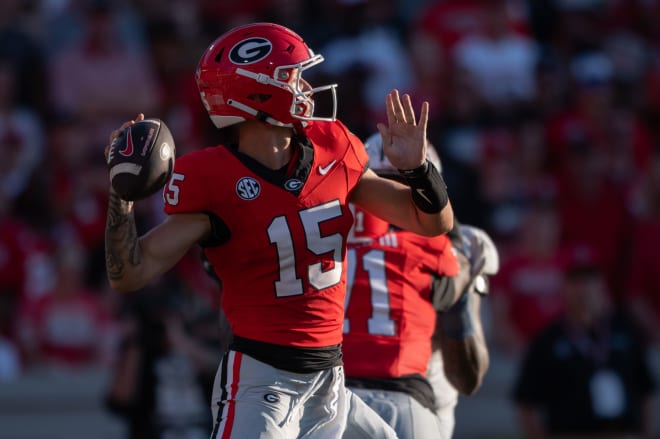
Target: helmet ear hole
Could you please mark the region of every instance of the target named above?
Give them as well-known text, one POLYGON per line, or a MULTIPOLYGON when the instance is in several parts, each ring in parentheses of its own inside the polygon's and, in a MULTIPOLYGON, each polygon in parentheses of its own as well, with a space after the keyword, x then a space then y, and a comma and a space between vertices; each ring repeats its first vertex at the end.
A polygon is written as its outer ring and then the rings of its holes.
POLYGON ((215 58, 214 57, 215 62, 220 62, 220 61, 222 58, 224 51, 224 47, 222 47, 219 51, 215 58))

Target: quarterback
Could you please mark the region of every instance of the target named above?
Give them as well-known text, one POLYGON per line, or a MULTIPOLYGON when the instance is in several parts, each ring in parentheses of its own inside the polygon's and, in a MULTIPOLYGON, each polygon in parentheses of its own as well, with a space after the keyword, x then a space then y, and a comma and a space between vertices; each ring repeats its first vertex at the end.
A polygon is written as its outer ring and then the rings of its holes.
MULTIPOLYGON (((235 337, 218 368, 212 403, 215 424, 212 438, 339 438, 352 422, 354 437, 396 437, 395 432, 345 386, 341 350, 346 284, 345 260, 347 236, 353 220, 348 203, 353 203, 394 225, 428 237, 446 233, 453 226, 453 213, 444 182, 437 169, 425 160, 429 103, 423 103, 418 118, 408 97, 393 90, 385 99, 387 123, 376 126, 385 140, 384 152, 406 180, 404 184, 379 177, 367 167, 368 158, 363 145, 333 114, 317 115, 314 111, 314 96, 322 92, 335 96, 336 84, 313 87, 303 79, 303 72, 324 61, 292 30, 272 23, 254 23, 229 30, 208 47, 198 64, 196 78, 201 98, 215 126, 226 134, 227 142, 178 157, 170 180, 164 189, 166 219, 141 237, 136 231, 132 203, 123 200, 110 189, 106 231, 106 267, 110 284, 115 290, 127 291, 139 289, 174 266, 192 246, 201 245, 223 284, 222 307, 235 337), (356 420, 347 413, 360 413, 356 420)), ((111 140, 145 116, 141 114, 110 135, 111 140)))

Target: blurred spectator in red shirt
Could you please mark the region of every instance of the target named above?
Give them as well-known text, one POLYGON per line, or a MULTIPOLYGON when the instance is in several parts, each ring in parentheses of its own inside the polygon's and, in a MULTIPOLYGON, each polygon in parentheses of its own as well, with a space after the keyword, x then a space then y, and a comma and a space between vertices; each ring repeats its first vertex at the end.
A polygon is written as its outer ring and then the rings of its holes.
POLYGON ((628 157, 625 162, 629 162, 635 171, 642 171, 648 160, 651 148, 651 139, 648 129, 634 112, 634 108, 630 108, 622 103, 615 103, 614 74, 614 66, 610 58, 603 52, 596 51, 583 53, 572 58, 569 66, 572 94, 566 110, 547 121, 547 134, 551 156, 554 166, 561 171, 561 167, 572 158, 571 147, 579 143, 588 143, 604 153, 609 154, 612 150, 626 153, 628 157), (617 143, 611 144, 613 134, 617 143))
POLYGON ((441 1, 429 2, 427 7, 420 9, 415 26, 419 28, 420 32, 435 42, 441 62, 446 61, 448 56, 453 50, 456 44, 468 35, 478 34, 483 30, 485 25, 484 16, 486 9, 496 3, 498 8, 502 7, 506 11, 507 27, 519 33, 527 33, 528 29, 524 2, 516 0, 445 0, 441 1))
POLYGON ((604 272, 607 276, 610 290, 616 294, 620 291, 623 271, 626 244, 629 237, 630 218, 626 208, 626 190, 611 181, 611 174, 607 172, 607 156, 590 143, 586 141, 576 143, 569 148, 565 165, 559 183, 559 195, 558 199, 562 229, 562 243, 567 246, 585 245, 593 249, 604 272))
POLYGON ((54 262, 51 257, 52 243, 48 237, 36 230, 23 224, 19 229, 18 234, 15 238, 21 250, 21 254, 22 258, 18 261, 18 268, 21 274, 21 297, 30 300, 36 299, 48 294, 55 283, 56 276, 54 262))
POLYGON ((559 180, 559 204, 562 228, 562 242, 567 245, 585 244, 593 249, 597 254, 603 270, 608 276, 609 288, 616 296, 622 289, 624 254, 628 237, 629 217, 625 203, 632 176, 642 171, 647 165, 651 146, 649 133, 632 109, 625 106, 614 106, 612 63, 604 53, 596 52, 583 54, 574 58, 570 66, 574 81, 574 102, 566 111, 548 122, 547 131, 552 166, 559 180))
POLYGON ((425 7, 418 8, 409 25, 408 45, 415 74, 415 95, 429 101, 432 107, 438 109, 430 116, 438 117, 454 96, 453 88, 471 82, 470 87, 482 97, 482 85, 467 76, 464 67, 475 67, 480 60, 481 55, 471 56, 469 63, 455 66, 455 47, 467 38, 479 36, 479 42, 486 42, 480 37, 487 34, 488 24, 503 23, 499 21, 486 19, 488 10, 502 12, 497 18, 504 18, 507 36, 512 31, 525 36, 527 32, 526 16, 523 2, 519 0, 444 0, 427 3, 425 7))
POLYGON ((0 190, 0 337, 5 337, 11 342, 18 343, 17 325, 20 320, 18 310, 21 302, 27 298, 36 299, 44 294, 52 288, 54 279, 54 272, 51 260, 49 256, 50 249, 48 240, 42 235, 22 221, 11 209, 12 205, 4 193, 0 190))
POLYGON ((86 289, 83 283, 83 275, 85 267, 84 252, 75 242, 62 242, 54 256, 57 272, 56 284, 51 292, 35 300, 25 300, 22 306, 19 336, 28 366, 45 365, 56 367, 83 367, 99 365, 109 359, 113 328, 109 311, 104 305, 99 294, 86 289))
POLYGON ((73 233, 76 239, 87 253, 87 266, 86 281, 96 285, 103 281, 105 285, 104 238, 106 217, 105 210, 107 202, 107 181, 106 165, 102 160, 98 160, 98 155, 80 132, 84 129, 81 118, 74 114, 57 114, 49 122, 48 133, 49 165, 47 169, 49 192, 49 207, 53 214, 52 227, 60 233, 73 233))
POLYGON ((155 113, 166 122, 173 134, 177 149, 177 154, 180 155, 191 149, 199 148, 213 142, 209 139, 214 133, 215 129, 206 112, 199 97, 199 93, 193 72, 196 66, 197 58, 191 56, 195 48, 191 39, 186 39, 180 30, 177 22, 173 17, 152 19, 147 25, 147 35, 156 79, 159 90, 159 100, 157 109, 155 113))
POLYGON ((656 150, 648 173, 642 178, 634 196, 633 203, 634 220, 632 228, 632 249, 629 261, 629 276, 626 289, 625 302, 631 309, 649 341, 656 345, 656 349, 660 352, 660 259, 657 254, 660 247, 660 150, 656 150))
POLYGON ((515 124, 502 124, 482 131, 482 148, 479 164, 480 192, 485 202, 481 215, 487 218, 487 226, 504 249, 519 231, 526 210, 530 203, 556 198, 556 180, 547 168, 547 153, 543 130, 542 120, 531 114, 515 124))
POLYGON ((475 85, 486 103, 497 113, 516 110, 532 101, 536 93, 535 76, 535 68, 538 57, 538 50, 533 40, 527 36, 516 32, 510 26, 507 3, 503 1, 493 1, 484 6, 481 13, 482 28, 477 31, 466 34, 455 46, 451 55, 453 62, 467 73, 475 81, 475 85))
POLYGON ((148 115, 154 115, 158 98, 158 90, 148 55, 135 52, 123 44, 117 29, 115 5, 111 0, 93 0, 85 3, 84 37, 52 58, 50 66, 50 79, 52 87, 52 104, 55 111, 78 114, 82 118, 84 130, 79 135, 86 135, 88 143, 102 148, 107 140, 107 133, 114 129, 117 120, 124 120, 134 116, 136 109, 148 115))
POLYGON ((561 312, 563 305, 562 287, 563 277, 563 265, 559 242, 560 227, 558 213, 555 206, 550 202, 538 202, 529 207, 519 232, 517 242, 510 248, 498 274, 492 278, 491 306, 493 322, 493 327, 498 329, 492 333, 494 343, 506 352, 515 355, 519 355, 532 337, 544 326, 561 312))

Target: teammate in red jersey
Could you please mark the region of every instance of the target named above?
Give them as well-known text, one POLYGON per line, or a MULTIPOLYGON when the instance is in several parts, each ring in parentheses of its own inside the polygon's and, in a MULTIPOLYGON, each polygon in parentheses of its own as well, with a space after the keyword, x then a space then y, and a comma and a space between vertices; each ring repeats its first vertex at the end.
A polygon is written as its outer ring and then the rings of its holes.
MULTIPOLYGON (((132 203, 123 201, 111 189, 106 230, 106 267, 111 286, 118 290, 136 290, 171 268, 192 246, 201 244, 223 284, 222 306, 235 336, 218 369, 212 404, 216 422, 212 438, 338 438, 345 429, 355 437, 394 437, 394 432, 372 410, 345 388, 340 347, 344 314, 346 238, 352 223, 349 202, 409 231, 431 236, 445 233, 453 227, 453 213, 442 178, 437 169, 426 161, 428 104, 424 102, 418 119, 408 96, 393 90, 386 98, 387 123, 376 126, 386 141, 385 153, 406 180, 407 185, 377 176, 367 165, 368 159, 361 141, 331 114, 324 118, 314 114, 314 98, 324 91, 334 96, 335 85, 312 88, 301 75, 324 59, 313 53, 299 36, 283 26, 259 22, 230 30, 210 45, 199 62, 196 77, 202 100, 214 124, 234 141, 177 157, 174 173, 164 192, 166 219, 140 238, 136 232, 132 203)), ((125 128, 143 118, 142 114, 111 134, 111 141, 125 128)))
MULTIPOLYGON (((347 385, 394 427, 400 439, 450 437, 453 430, 453 414, 458 388, 462 393, 471 394, 478 388, 488 366, 488 355, 478 313, 479 296, 472 293, 477 287, 483 292, 483 275, 492 273, 498 258, 492 242, 483 231, 469 226, 456 227, 449 234, 430 238, 393 228, 386 222, 369 214, 358 207, 353 207, 355 220, 349 236, 348 257, 348 281, 343 349, 347 385), (437 335, 437 353, 432 359, 432 339, 437 335), (436 333, 436 315, 439 311, 441 322, 436 333), (483 246, 486 240, 491 244, 488 252, 483 246), (448 373, 443 373, 442 356, 448 373)), ((396 170, 382 152, 381 136, 377 133, 365 142, 370 158, 370 168, 385 177, 398 178, 396 170)), ((435 154, 428 154, 429 160, 439 162, 435 154)))

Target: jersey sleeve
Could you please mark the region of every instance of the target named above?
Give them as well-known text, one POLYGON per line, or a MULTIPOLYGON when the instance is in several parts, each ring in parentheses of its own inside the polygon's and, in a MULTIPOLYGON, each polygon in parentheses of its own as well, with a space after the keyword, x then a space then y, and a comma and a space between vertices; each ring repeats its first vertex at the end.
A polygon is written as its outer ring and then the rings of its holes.
POLYGON ((163 191, 164 205, 164 212, 169 215, 180 213, 186 213, 201 212, 209 210, 208 181, 206 169, 209 167, 209 154, 207 150, 196 151, 177 158, 172 176, 163 191))
POLYGON ((429 238, 427 238, 427 251, 430 253, 435 255, 433 271, 438 275, 443 276, 456 276, 459 271, 459 263, 453 248, 451 240, 445 235, 429 238))
POLYGON ((350 131, 342 122, 338 121, 335 123, 345 134, 349 147, 347 151, 347 161, 354 164, 359 169, 361 173, 365 172, 368 166, 369 158, 364 145, 361 139, 350 131))
POLYGON ((408 254, 414 254, 421 260, 428 271, 437 276, 456 276, 459 271, 459 263, 452 246, 451 241, 446 235, 442 235, 430 238, 406 231, 402 230, 397 232, 401 236, 400 245, 404 245, 408 254))
POLYGON ((332 122, 315 122, 306 133, 314 145, 315 149, 315 156, 321 157, 328 162, 335 161, 340 162, 345 171, 349 193, 355 187, 366 170, 368 165, 368 156, 366 150, 362 141, 355 135, 340 121, 338 120, 332 122))

